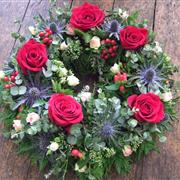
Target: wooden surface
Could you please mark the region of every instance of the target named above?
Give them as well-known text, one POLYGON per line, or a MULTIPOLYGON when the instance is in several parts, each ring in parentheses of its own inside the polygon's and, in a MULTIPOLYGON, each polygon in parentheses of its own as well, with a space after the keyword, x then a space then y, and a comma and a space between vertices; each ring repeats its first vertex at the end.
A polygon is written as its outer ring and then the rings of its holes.
MULTIPOLYGON (((99 5, 104 9, 111 9, 119 7, 129 9, 129 12, 140 9, 141 15, 140 19, 145 18, 149 20, 149 29, 155 29, 157 36, 157 40, 164 44, 165 49, 170 56, 175 64, 180 65, 180 11, 180 0, 90 0, 88 1, 99 5)), ((175 131, 167 134, 168 138, 168 142, 164 144, 160 144, 161 153, 152 152, 142 160, 134 165, 131 173, 127 176, 119 176, 115 173, 111 173, 107 179, 108 180, 180 180, 180 127, 177 123, 175 126, 175 131)), ((48 0, 0 0, 0 40, 0 67, 2 67, 3 62, 8 58, 12 49, 17 44, 11 37, 10 33, 13 31, 18 31, 26 34, 28 26, 33 22, 32 17, 36 14, 40 13, 46 16, 48 7, 49 5, 48 0), (17 19, 22 20, 24 25, 14 25, 13 21, 17 19)), ((16 150, 15 145, 3 138, 0 132, 0 180, 42 180, 46 178, 38 171, 37 167, 31 165, 27 157, 24 157, 16 155, 16 150)), ((64 2, 69 1, 72 6, 79 5, 86 0, 64 0, 64 2)), ((178 103, 177 108, 179 118, 180 116, 180 108, 178 103)), ((58 0, 58 5, 63 5, 63 0, 58 0)), ((177 80, 180 80, 177 74, 173 77, 177 80)), ((73 180, 72 176, 68 176, 67 180, 73 180)), ((0 129, 3 130, 3 125, 1 125, 0 129)))

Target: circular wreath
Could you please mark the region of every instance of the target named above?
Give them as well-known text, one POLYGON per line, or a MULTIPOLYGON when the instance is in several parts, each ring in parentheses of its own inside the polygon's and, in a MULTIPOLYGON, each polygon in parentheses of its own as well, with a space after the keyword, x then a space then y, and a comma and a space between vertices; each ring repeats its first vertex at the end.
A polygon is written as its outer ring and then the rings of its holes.
POLYGON ((70 9, 51 8, 49 19, 45 19, 41 16, 35 17, 35 26, 29 26, 30 36, 24 37, 16 32, 12 35, 23 43, 12 55, 11 59, 4 67, 3 71, 0 71, 1 105, 3 109, 1 116, 6 126, 5 135, 14 140, 18 145, 19 152, 29 154, 33 162, 37 162, 42 170, 48 165, 50 172, 45 175, 47 179, 52 173, 63 179, 69 170, 75 170, 80 179, 101 179, 111 167, 115 167, 118 173, 130 172, 131 163, 150 151, 157 149, 156 141, 165 142, 164 132, 170 128, 175 115, 174 107, 177 98, 172 97, 173 80, 169 77, 178 69, 170 61, 169 57, 162 50, 158 42, 154 41, 154 32, 147 29, 147 22, 136 23, 137 13, 130 15, 125 11, 121 9, 105 12, 95 5, 86 3, 81 6, 70 9))

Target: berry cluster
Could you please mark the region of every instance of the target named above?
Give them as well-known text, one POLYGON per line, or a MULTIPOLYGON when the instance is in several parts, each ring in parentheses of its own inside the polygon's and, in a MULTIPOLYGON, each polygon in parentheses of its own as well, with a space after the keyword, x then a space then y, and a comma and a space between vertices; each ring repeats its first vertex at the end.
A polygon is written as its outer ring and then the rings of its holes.
POLYGON ((122 73, 122 75, 119 71, 114 77, 114 82, 120 82, 119 92, 120 90, 120 92, 124 92, 125 90, 125 88, 123 84, 125 84, 123 83, 127 81, 127 74, 126 73, 122 73))
POLYGON ((4 77, 4 81, 8 83, 9 84, 5 84, 4 87, 5 89, 9 89, 17 85, 15 83, 14 84, 16 76, 20 73, 17 71, 14 72, 10 75, 12 76, 6 76, 4 77))
POLYGON ((39 34, 39 36, 42 40, 44 44, 48 45, 52 44, 52 40, 53 41, 50 37, 52 34, 52 32, 50 28, 46 28, 44 33, 44 31, 41 31, 39 34))
POLYGON ((106 59, 115 58, 117 56, 117 52, 116 54, 118 48, 117 43, 115 40, 107 38, 107 39, 102 40, 102 45, 103 43, 104 47, 101 52, 101 59, 108 60, 106 59))
POLYGON ((71 151, 71 155, 75 157, 83 158, 84 154, 83 156, 83 153, 76 149, 74 149, 71 151))

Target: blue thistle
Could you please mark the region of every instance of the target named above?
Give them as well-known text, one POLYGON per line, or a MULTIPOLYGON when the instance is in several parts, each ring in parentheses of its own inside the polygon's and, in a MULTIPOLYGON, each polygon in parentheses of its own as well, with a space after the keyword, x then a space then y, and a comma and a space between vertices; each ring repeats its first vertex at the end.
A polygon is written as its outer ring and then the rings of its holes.
POLYGON ((109 37, 115 36, 114 37, 119 40, 119 34, 120 32, 123 28, 119 23, 117 20, 112 20, 112 21, 105 23, 104 28, 104 29, 109 35, 109 37))
POLYGON ((103 138, 107 139, 108 138, 113 138, 115 136, 116 132, 115 128, 113 124, 109 122, 104 122, 106 123, 103 123, 100 129, 100 134, 103 138))
POLYGON ((35 75, 34 79, 33 80, 30 74, 29 75, 29 82, 26 83, 27 90, 25 94, 23 96, 19 97, 17 101, 18 101, 17 106, 16 104, 16 108, 23 104, 25 104, 31 107, 37 100, 44 100, 50 97, 51 87, 46 85, 42 85, 40 81, 40 75, 39 73, 35 75))

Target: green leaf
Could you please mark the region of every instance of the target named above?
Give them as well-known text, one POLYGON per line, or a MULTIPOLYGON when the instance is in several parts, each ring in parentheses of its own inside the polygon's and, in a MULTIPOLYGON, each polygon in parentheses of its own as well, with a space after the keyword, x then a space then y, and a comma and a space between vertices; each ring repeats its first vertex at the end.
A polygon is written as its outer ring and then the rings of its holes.
POLYGON ((19 93, 19 88, 16 86, 15 86, 11 88, 10 91, 11 95, 13 96, 17 96, 19 93))
POLYGON ((77 137, 73 136, 74 135, 69 135, 67 138, 67 142, 71 145, 75 145, 77 142, 77 137))
POLYGON ((27 89, 28 88, 24 86, 20 86, 19 89, 19 95, 22 95, 26 93, 27 89))
POLYGON ((22 83, 22 79, 18 79, 14 82, 18 85, 21 85, 22 83))
POLYGON ((105 87, 107 88, 105 89, 112 91, 117 91, 119 88, 119 84, 115 83, 117 84, 113 84, 105 87))
POLYGON ((80 136, 81 135, 81 131, 82 125, 80 124, 76 124, 78 125, 73 125, 71 128, 71 133, 70 131, 71 135, 72 135, 76 137, 80 136))

